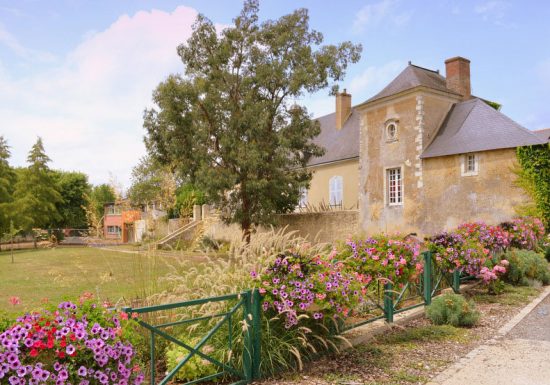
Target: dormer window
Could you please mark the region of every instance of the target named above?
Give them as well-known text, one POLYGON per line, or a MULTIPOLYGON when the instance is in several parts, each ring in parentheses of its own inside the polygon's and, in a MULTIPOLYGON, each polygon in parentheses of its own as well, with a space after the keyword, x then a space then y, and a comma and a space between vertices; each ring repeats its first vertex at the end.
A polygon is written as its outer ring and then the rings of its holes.
POLYGON ((397 122, 392 120, 386 123, 385 131, 386 141, 389 142, 396 141, 398 132, 397 122))

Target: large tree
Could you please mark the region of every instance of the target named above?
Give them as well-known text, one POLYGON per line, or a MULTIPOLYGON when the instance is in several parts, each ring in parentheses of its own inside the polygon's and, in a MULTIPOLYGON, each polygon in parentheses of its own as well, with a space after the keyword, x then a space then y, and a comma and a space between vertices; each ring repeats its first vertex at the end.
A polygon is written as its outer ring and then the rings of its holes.
POLYGON ((62 199, 56 206, 61 217, 61 219, 55 223, 55 227, 64 228, 88 228, 85 208, 88 204, 88 200, 91 192, 91 187, 88 182, 88 178, 86 174, 79 172, 73 172, 61 171, 55 170, 53 174, 58 190, 61 195, 62 199))
MULTIPOLYGON (((211 21, 202 15, 196 19, 191 38, 177 49, 185 67, 185 76, 173 75, 158 86, 152 97, 159 108, 147 110, 144 115, 144 126, 147 131, 146 144, 150 154, 162 163, 176 166, 184 179, 191 181, 227 214, 226 221, 240 223, 245 237, 249 240, 251 225, 271 223, 274 214, 293 210, 299 198, 300 189, 309 185, 311 174, 305 167, 309 158, 323 154, 323 149, 313 144, 311 140, 321 132, 318 123, 312 119, 305 107, 297 105, 294 101, 304 95, 329 87, 331 83, 342 80, 348 64, 359 61, 361 47, 348 42, 335 45, 322 45, 323 35, 309 28, 308 10, 300 9, 277 20, 258 22, 258 1, 248 0, 232 25, 219 33, 211 21)), ((332 93, 338 88, 333 84, 332 93)))
POLYGON ((104 205, 107 203, 114 203, 117 199, 115 192, 112 186, 108 184, 101 184, 93 187, 89 199, 89 203, 90 209, 98 219, 100 221, 104 214, 104 205))
POLYGON ((15 187, 14 195, 16 200, 15 205, 19 222, 24 230, 29 230, 33 228, 47 228, 61 219, 57 206, 62 200, 61 194, 59 193, 52 173, 48 166, 50 159, 46 154, 43 146, 42 139, 38 138, 28 155, 27 160, 29 164, 28 168, 22 170, 15 187))
POLYGON ((14 187, 16 179, 16 175, 9 163, 10 153, 9 147, 3 136, 0 136, 0 237, 5 233, 9 231, 10 225, 10 221, 13 220, 13 213, 14 209, 13 204, 13 197, 14 187))
POLYGON ((153 202, 160 203, 163 209, 169 210, 174 207, 176 200, 176 194, 177 182, 174 174, 168 166, 160 164, 159 162, 149 156, 144 156, 132 170, 132 184, 128 191, 128 196, 133 204, 148 204, 153 202))

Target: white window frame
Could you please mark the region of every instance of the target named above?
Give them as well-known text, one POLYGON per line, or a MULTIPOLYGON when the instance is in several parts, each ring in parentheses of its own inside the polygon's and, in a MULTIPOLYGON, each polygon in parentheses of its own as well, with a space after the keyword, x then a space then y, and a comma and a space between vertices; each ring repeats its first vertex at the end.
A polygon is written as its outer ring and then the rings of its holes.
POLYGON ((478 154, 474 153, 466 153, 468 154, 463 154, 461 157, 461 165, 460 163, 461 171, 461 176, 474 176, 478 175, 479 171, 479 158, 478 154), (472 160, 473 162, 473 166, 474 166, 473 170, 468 169, 469 163, 470 165, 472 160))
POLYGON ((398 124, 397 120, 390 120, 385 123, 384 133, 386 141, 387 142, 393 142, 398 140, 398 124), (389 132, 390 128, 393 124, 395 130, 394 135, 390 136, 389 132))
POLYGON ((344 185, 343 176, 337 175, 330 178, 329 183, 329 205, 334 206, 338 206, 343 205, 343 199, 344 185))
POLYGON ((111 226, 107 226, 107 234, 114 235, 120 235, 122 232, 122 230, 120 226, 113 225, 111 226), (113 231, 111 231, 111 228, 115 230, 113 231))
POLYGON ((396 167, 388 167, 384 169, 384 188, 385 192, 384 194, 386 205, 391 206, 403 206, 404 200, 404 182, 403 184, 404 176, 404 171, 403 166, 398 166, 396 167), (398 177, 397 181, 398 183, 396 191, 396 197, 392 203, 391 190, 391 182, 390 184, 391 172, 398 172, 397 178, 398 177))
POLYGON ((300 196, 298 204, 298 207, 301 208, 307 207, 308 201, 308 189, 304 187, 300 188, 300 196))
POLYGON ((120 215, 121 215, 121 209, 119 206, 115 205, 110 205, 106 206, 106 211, 105 215, 113 216, 120 215))

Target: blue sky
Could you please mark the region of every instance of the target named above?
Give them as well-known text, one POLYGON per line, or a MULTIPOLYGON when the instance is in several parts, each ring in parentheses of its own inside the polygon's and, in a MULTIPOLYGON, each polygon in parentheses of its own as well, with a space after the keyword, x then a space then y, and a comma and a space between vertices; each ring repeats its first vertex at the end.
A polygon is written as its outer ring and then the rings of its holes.
MULTIPOLYGON (((151 92, 168 74, 183 71, 175 47, 187 39, 191 31, 190 26, 199 11, 220 25, 229 24, 242 6, 242 1, 143 1, 80 1, 0 0, 0 115, 3 119, 0 134, 5 136, 12 148, 12 165, 24 165, 27 153, 38 135, 43 137, 47 153, 53 160, 52 167, 86 172, 93 183, 107 182, 113 176, 125 187, 129 186, 131 168, 145 152, 143 142, 142 111, 151 104, 151 92)), ((503 104, 503 112, 527 128, 536 129, 550 127, 550 8, 550 1, 479 0, 369 0, 313 1, 263 0, 260 5, 262 18, 276 18, 299 7, 309 8, 312 27, 324 33, 326 44, 347 40, 363 44, 362 60, 350 68, 342 86, 352 93, 353 103, 360 103, 378 91, 403 69, 409 60, 416 64, 444 72, 444 59, 459 55, 471 59, 472 89, 474 94, 503 104)), ((306 96, 301 100, 317 116, 332 112, 335 104, 327 90, 316 95, 306 96)))

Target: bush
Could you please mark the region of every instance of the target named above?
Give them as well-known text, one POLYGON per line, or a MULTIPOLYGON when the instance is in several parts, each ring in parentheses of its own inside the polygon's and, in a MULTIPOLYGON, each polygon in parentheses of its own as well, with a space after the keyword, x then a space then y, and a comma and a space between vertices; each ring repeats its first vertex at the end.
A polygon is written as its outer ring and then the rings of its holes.
MULTIPOLYGON (((210 362, 195 354, 176 374, 174 378, 181 381, 191 381, 203 377, 214 374, 218 372, 218 368, 210 362)), ((166 360, 167 370, 170 371, 174 369, 180 361, 184 359, 190 352, 186 349, 177 345, 171 344, 171 347, 167 348, 166 353, 166 360)), ((198 339, 191 340, 182 338, 178 339, 190 346, 194 346, 199 342, 198 339)), ((206 345, 201 350, 203 353, 208 354, 212 352, 213 347, 206 345)))
POLYGON ((134 348, 127 340, 122 325, 133 324, 133 320, 127 320, 127 316, 109 312, 91 302, 78 306, 70 302, 62 302, 54 312, 44 311, 26 315, 17 319, 16 323, 0 334, 0 362, 8 363, 0 366, 0 379, 5 378, 11 385, 40 383, 65 384, 99 383, 106 385, 125 383, 140 384, 145 377, 136 362, 134 348))
POLYGON ((529 285, 529 280, 536 280, 541 282, 545 285, 550 284, 550 271, 548 267, 548 262, 543 255, 543 254, 528 250, 513 249, 506 253, 505 256, 509 263, 508 270, 504 277, 506 281, 514 285, 529 285))
POLYGON ((461 232, 442 232, 430 238, 427 244, 427 248, 433 253, 436 263, 443 271, 452 272, 457 269, 461 271, 464 271, 470 275, 477 275, 485 264, 489 253, 489 249, 484 248, 478 236, 470 236, 461 232))
POLYGON ((531 217, 522 217, 520 218, 516 218, 509 222, 501 223, 500 227, 508 233, 509 243, 511 247, 532 250, 536 249, 543 241, 545 233, 544 225, 540 219, 531 217))
POLYGON ((447 293, 433 299, 432 304, 426 308, 426 315, 434 324, 439 325, 446 324, 458 327, 459 326, 470 327, 475 325, 478 321, 480 317, 480 313, 475 308, 475 304, 471 301, 467 301, 462 295, 451 293, 447 293))
POLYGON ((367 284, 374 279, 390 280, 394 285, 403 285, 415 279, 423 270, 423 266, 420 256, 420 245, 412 239, 408 240, 404 240, 399 238, 390 238, 386 235, 380 235, 375 237, 364 239, 358 239, 348 240, 344 248, 336 257, 347 265, 349 270, 360 273, 363 277, 362 283, 367 284))
POLYGON ((546 247, 545 252, 545 257, 548 262, 550 262, 550 245, 546 247))
POLYGON ((473 238, 478 240, 483 247, 494 253, 504 251, 509 245, 509 234, 499 226, 489 226, 482 222, 474 222, 470 223, 464 223, 457 228, 457 232, 461 234, 466 238, 473 238))
MULTIPOLYGON (((315 320, 336 315, 344 317, 361 301, 361 281, 357 279, 357 274, 353 274, 342 262, 336 262, 328 256, 317 255, 311 256, 305 254, 288 252, 279 255, 271 265, 258 277, 261 283, 259 291, 263 296, 263 311, 273 310, 277 314, 284 315, 286 328, 298 325, 298 316, 303 313, 312 315, 315 320)), ((253 277, 257 276, 257 272, 252 272, 253 277)))

